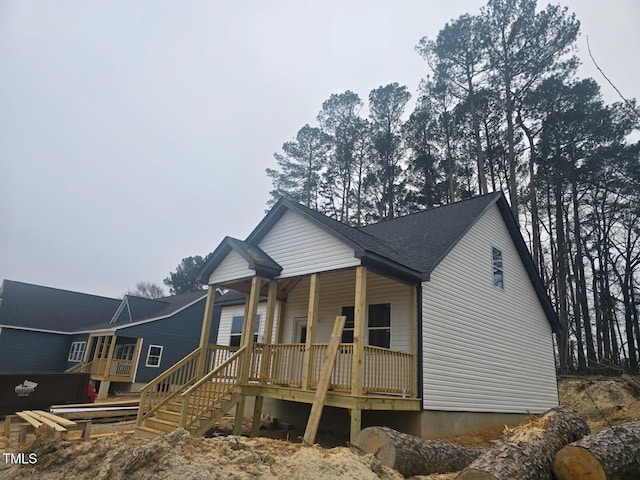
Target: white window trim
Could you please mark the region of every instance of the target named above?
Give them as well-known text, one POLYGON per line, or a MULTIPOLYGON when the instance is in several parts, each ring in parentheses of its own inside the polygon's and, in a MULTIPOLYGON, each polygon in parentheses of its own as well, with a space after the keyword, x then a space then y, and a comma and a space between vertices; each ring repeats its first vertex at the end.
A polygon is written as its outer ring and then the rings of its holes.
POLYGON ((87 341, 80 341, 78 342, 72 342, 69 353, 68 358, 69 362, 79 363, 83 361, 85 356, 87 341))
MULTIPOLYGON (((146 367, 156 368, 160 368, 161 360, 163 352, 163 346, 157 345, 149 345, 148 351, 145 364, 146 367), (157 354, 158 359, 157 364, 149 364, 149 360, 151 355, 151 349, 155 347, 160 349, 160 352, 158 356, 157 354)), ((154 357, 156 356, 155 354, 154 357)))

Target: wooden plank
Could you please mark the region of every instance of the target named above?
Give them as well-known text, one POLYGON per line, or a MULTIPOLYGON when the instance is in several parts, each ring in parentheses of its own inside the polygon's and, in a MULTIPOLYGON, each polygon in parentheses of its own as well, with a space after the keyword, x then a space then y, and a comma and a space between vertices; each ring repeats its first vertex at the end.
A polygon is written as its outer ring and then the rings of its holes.
POLYGON ((214 285, 209 285, 207 295, 201 331, 201 336, 199 345, 200 347, 200 353, 197 366, 197 378, 201 378, 205 374, 207 350, 209 344, 209 340, 215 300, 216 286, 214 285))
POLYGON ((48 412, 37 410, 33 411, 33 413, 41 417, 48 418, 48 419, 57 423, 65 427, 72 427, 77 426, 77 423, 71 420, 63 418, 48 412))
POLYGON ((318 274, 315 273, 310 276, 310 284, 308 308, 306 340, 303 360, 301 389, 307 390, 308 388, 312 365, 310 360, 311 354, 311 345, 313 344, 315 325, 317 319, 319 306, 319 291, 320 283, 318 274))
POLYGON ((74 404, 54 405, 50 406, 50 410, 70 408, 84 408, 88 409, 93 408, 116 407, 134 406, 138 406, 140 402, 139 398, 134 400, 107 401, 91 403, 74 404))
POLYGON ((27 422, 35 428, 39 428, 43 423, 38 420, 30 415, 27 411, 24 411, 20 412, 16 412, 16 415, 27 422))
MULTIPOLYGON (((65 427, 57 423, 57 422, 44 417, 32 411, 25 411, 16 413, 22 418, 28 421, 30 421, 26 419, 30 418, 34 419, 42 424, 44 424, 52 428, 58 432, 63 432, 67 430, 65 427), (23 416, 19 414, 25 414, 23 416)), ((33 423, 29 422, 30 423, 35 426, 33 423)))
POLYGON ((346 319, 346 316, 338 316, 335 321, 333 330, 326 356, 324 360, 321 374, 317 386, 314 400, 303 439, 306 443, 311 445, 314 442, 329 386, 331 381, 331 374, 335 364, 337 352, 340 344, 342 333, 346 319))
MULTIPOLYGON (((108 356, 106 363, 106 367, 103 373, 106 381, 110 381, 110 375, 111 365, 115 350, 117 338, 114 334, 111 338, 111 341, 108 356)), ((100 391, 98 391, 98 395, 100 395, 100 391)), ((108 397, 104 394, 104 398, 108 397)), ((115 377, 116 379, 119 377, 115 377)), ((102 388, 102 382, 101 385, 102 388)), ((108 395, 108 390, 107 393, 108 395)))
POLYGON ((362 395, 363 391, 364 343, 365 345, 365 328, 367 301, 366 295, 367 283, 367 268, 359 265, 356 269, 355 301, 354 306, 354 329, 352 369, 351 384, 351 391, 352 395, 357 396, 362 395))
POLYGON ((237 436, 241 435, 242 431, 242 424, 244 415, 245 403, 246 398, 243 394, 240 398, 236 407, 235 418, 234 420, 233 431, 232 430, 233 435, 237 436))

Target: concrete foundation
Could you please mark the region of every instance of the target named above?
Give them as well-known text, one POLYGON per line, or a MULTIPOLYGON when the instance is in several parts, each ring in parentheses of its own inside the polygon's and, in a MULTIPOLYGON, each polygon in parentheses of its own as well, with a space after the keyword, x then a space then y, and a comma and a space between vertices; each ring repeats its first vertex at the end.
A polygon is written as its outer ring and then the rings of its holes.
MULTIPOLYGON (((406 412, 364 410, 362 414, 362 428, 373 426, 386 426, 416 436, 429 439, 435 439, 461 435, 481 429, 507 425, 515 425, 527 419, 529 415, 525 413, 519 414, 484 412, 460 412, 438 411, 406 412)), ((306 427, 311 408, 310 404, 292 402, 265 398, 262 412, 263 416, 270 416, 302 430, 306 427)), ((347 409, 332 407, 325 407, 319 425, 319 430, 349 436, 350 422, 350 416, 347 409)), ((245 412, 245 417, 250 418, 253 412, 253 397, 248 397, 245 412)))
POLYGON ((110 385, 111 382, 107 381, 100 381, 99 389, 98 390, 97 397, 95 397, 99 400, 103 400, 107 398, 108 396, 110 385))

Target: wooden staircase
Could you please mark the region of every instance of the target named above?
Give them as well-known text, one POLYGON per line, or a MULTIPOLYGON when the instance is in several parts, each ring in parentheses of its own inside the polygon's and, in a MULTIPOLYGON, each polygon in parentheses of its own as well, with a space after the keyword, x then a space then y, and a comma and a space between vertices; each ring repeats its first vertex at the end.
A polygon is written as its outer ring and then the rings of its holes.
POLYGON ((180 427, 186 429, 193 435, 203 435, 230 410, 236 405, 241 398, 238 377, 246 348, 241 348, 213 370, 198 380, 195 371, 199 354, 199 348, 169 370, 143 387, 136 429, 136 437, 154 437, 168 433, 180 427))

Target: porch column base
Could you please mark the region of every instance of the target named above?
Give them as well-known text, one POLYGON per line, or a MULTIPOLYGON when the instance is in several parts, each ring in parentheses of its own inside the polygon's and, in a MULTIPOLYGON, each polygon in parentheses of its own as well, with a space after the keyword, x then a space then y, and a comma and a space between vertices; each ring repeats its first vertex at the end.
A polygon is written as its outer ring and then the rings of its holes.
POLYGON ((110 381, 101 381, 100 384, 97 396, 96 398, 99 400, 103 400, 107 398, 109 393, 110 381))

